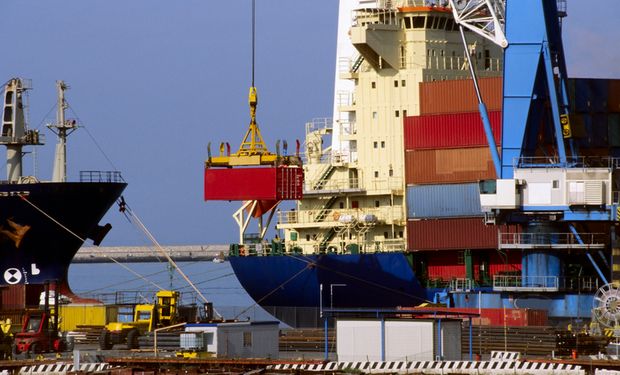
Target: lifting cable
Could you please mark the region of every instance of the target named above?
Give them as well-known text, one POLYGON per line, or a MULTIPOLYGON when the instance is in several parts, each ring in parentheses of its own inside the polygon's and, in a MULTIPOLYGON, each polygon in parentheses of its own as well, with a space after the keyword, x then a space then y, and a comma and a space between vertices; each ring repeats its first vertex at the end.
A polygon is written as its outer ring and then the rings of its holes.
MULTIPOLYGON (((31 206, 36 210, 59 226, 60 227, 72 235, 83 243, 87 240, 81 237, 54 218, 43 210, 27 199, 25 195, 19 195, 20 198, 31 206)), ((159 289, 163 289, 152 281, 148 279, 136 272, 132 270, 127 266, 122 264, 115 259, 106 254, 105 256, 113 262, 118 264, 139 278, 153 285, 159 289)))
MULTIPOLYGON (((138 217, 125 203, 123 212, 127 218, 143 232, 155 246, 160 253, 164 256, 169 263, 198 295, 202 299, 205 304, 209 302, 205 296, 202 293, 192 282, 185 274, 169 255, 167 251, 163 248, 138 217)), ((223 317, 214 309, 214 312, 221 318, 223 317)))

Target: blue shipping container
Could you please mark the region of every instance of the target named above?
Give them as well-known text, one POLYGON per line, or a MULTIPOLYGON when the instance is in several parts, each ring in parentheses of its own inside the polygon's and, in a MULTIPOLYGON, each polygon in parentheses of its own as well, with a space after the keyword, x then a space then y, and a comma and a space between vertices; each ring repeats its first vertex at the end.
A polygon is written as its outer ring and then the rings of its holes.
POLYGON ((478 184, 476 183, 469 183, 465 184, 420 185, 407 186, 407 208, 408 218, 414 219, 433 218, 466 217, 471 217, 482 216, 478 184))

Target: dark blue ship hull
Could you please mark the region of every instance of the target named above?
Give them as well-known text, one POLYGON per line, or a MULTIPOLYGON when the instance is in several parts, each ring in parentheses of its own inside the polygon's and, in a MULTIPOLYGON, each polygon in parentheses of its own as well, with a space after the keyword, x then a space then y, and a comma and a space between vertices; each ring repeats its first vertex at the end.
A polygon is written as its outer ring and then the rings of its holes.
POLYGON ((29 284, 38 284, 56 281, 66 281, 69 266, 75 254, 87 238, 95 238, 103 233, 98 223, 120 195, 126 186, 125 182, 70 182, 66 183, 39 182, 26 184, 0 184, 0 285, 29 284))
POLYGON ((229 261, 241 285, 256 302, 279 319, 292 326, 302 327, 319 326, 323 324, 318 317, 321 306, 325 308, 381 308, 412 307, 425 302, 439 302, 451 307, 486 308, 526 308, 547 310, 549 318, 558 322, 569 319, 589 317, 594 293, 561 291, 550 293, 523 292, 519 293, 494 291, 490 286, 466 292, 449 293, 445 288, 424 288, 413 271, 408 255, 396 252, 389 253, 302 255, 230 256, 229 261))

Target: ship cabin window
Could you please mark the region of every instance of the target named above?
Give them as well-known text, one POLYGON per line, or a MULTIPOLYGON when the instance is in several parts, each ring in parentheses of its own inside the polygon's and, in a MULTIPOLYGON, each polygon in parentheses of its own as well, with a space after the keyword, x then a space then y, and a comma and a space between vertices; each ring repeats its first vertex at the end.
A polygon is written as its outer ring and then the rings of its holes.
POLYGON ((428 29, 432 29, 435 21, 435 17, 431 16, 429 16, 428 18, 427 16, 426 28, 428 29))
POLYGON ((552 188, 555 189, 559 189, 559 180, 553 180, 552 183, 552 188))
POLYGON ((344 202, 340 202, 339 204, 339 208, 342 209, 344 209, 344 202))
POLYGON ((377 178, 379 177, 379 172, 378 171, 374 171, 374 177, 377 178))
POLYGON ((445 30, 448 31, 458 30, 458 25, 456 24, 452 18, 448 18, 446 23, 445 30))
POLYGON ((392 177, 393 177, 393 169, 389 169, 389 176, 392 177))
POLYGON ((438 17, 438 22, 437 29, 444 29, 446 24, 447 19, 442 17, 440 17, 439 19, 438 17))
POLYGON ((491 67, 491 61, 490 54, 490 50, 486 49, 485 50, 485 60, 484 64, 485 70, 489 70, 491 67))
POLYGON ((377 149, 378 147, 378 143, 379 142, 375 141, 373 143, 374 148, 377 149))
POLYGON ((371 82, 371 88, 374 89, 376 88, 376 82, 372 81, 374 82, 371 82))
POLYGON ((405 29, 411 29, 412 27, 411 18, 409 17, 405 17, 404 19, 404 23, 405 29))
POLYGON ((400 113, 397 109, 395 112, 395 117, 398 117, 396 118, 400 117, 400 113))
POLYGON ((394 80, 394 87, 398 87, 398 80, 394 80))
POLYGON ((388 232, 384 232, 384 238, 387 239, 389 238, 389 233, 388 232))
POLYGON ((403 238, 403 231, 399 231, 398 236, 399 234, 399 238, 403 238))
POLYGON ((376 120, 377 118, 377 112, 375 111, 373 111, 372 116, 372 118, 376 120))
POLYGON ((359 207, 359 201, 354 201, 356 200, 352 201, 351 202, 351 208, 354 209, 358 209, 359 207))
POLYGON ((310 241, 310 236, 308 233, 306 236, 306 241, 310 241))
POLYGON ((424 28, 425 22, 425 18, 427 17, 421 16, 417 16, 412 18, 412 25, 414 29, 417 29, 424 28))
POLYGON ((378 200, 375 201, 375 206, 376 208, 380 207, 380 201, 378 200))
POLYGON ((385 141, 381 141, 381 148, 385 148, 385 141))
POLYGON ((407 115, 407 110, 403 110, 403 117, 406 117, 407 115))
POLYGON ((406 85, 406 80, 401 80, 401 87, 405 87, 406 85))

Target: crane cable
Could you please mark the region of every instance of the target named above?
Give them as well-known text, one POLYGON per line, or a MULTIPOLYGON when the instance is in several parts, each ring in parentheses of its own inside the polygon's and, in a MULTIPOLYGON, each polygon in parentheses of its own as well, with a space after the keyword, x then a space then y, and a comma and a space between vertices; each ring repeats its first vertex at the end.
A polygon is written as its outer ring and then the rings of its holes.
MULTIPOLYGON (((27 199, 25 195, 22 194, 18 196, 36 210, 73 236, 79 240, 83 243, 87 240, 78 235, 46 212, 27 199)), ((150 283, 159 289, 163 289, 159 285, 141 275, 135 271, 131 270, 128 266, 122 264, 112 257, 106 254, 105 256, 112 261, 118 264, 136 276, 145 281, 150 283)))
MULTIPOLYGON (((169 255, 167 251, 163 248, 143 223, 133 210, 132 210, 125 204, 123 212, 127 218, 143 232, 147 237, 155 246, 158 251, 164 256, 169 263, 198 295, 202 299, 204 303, 208 303, 208 300, 202 293, 192 282, 187 276, 169 255)), ((214 309, 215 314, 222 318, 222 315, 220 314, 214 309)))

